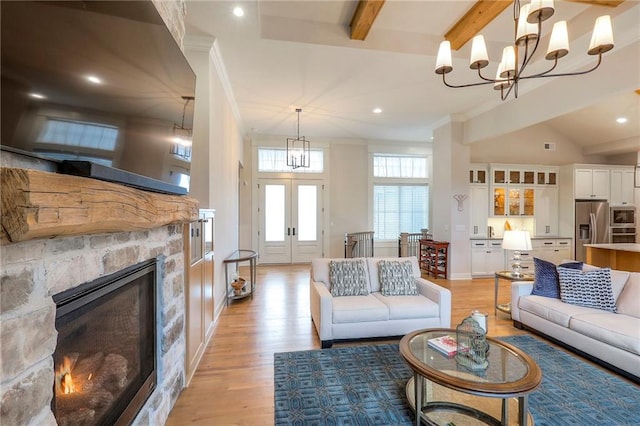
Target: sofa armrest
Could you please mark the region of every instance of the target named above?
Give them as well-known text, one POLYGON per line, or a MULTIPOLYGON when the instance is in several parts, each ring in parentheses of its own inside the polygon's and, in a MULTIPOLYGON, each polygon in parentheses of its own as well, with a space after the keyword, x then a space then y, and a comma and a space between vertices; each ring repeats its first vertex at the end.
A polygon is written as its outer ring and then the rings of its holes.
POLYGON ((511 284, 511 318, 515 321, 520 322, 519 307, 518 302, 520 297, 530 295, 533 289, 533 281, 513 281, 511 284))
POLYGON ((451 325, 451 294, 450 290, 422 278, 415 278, 417 289, 420 294, 426 297, 439 305, 440 315, 440 326, 443 328, 449 328, 451 325))
POLYGON ((310 280, 310 307, 312 319, 321 341, 328 341, 333 339, 332 330, 332 315, 333 309, 332 304, 333 298, 331 294, 324 283, 310 280))

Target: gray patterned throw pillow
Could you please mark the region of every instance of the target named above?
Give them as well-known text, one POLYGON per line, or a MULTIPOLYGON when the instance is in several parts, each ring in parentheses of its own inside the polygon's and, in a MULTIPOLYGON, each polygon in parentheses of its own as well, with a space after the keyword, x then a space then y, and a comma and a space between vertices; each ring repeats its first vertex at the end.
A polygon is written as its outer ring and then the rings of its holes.
POLYGON ((329 267, 330 292, 333 297, 347 296, 368 295, 369 291, 368 286, 368 279, 365 261, 361 259, 356 260, 334 261, 330 261, 329 267))
POLYGON ((616 312, 616 307, 612 289, 611 272, 611 268, 604 268, 592 271, 583 271, 560 267, 557 268, 559 276, 561 301, 566 303, 609 311, 616 312))
POLYGON ((379 280, 381 284, 381 291, 384 296, 411 295, 417 295, 418 293, 413 274, 413 269, 411 261, 394 261, 380 260, 378 264, 379 276, 379 280))

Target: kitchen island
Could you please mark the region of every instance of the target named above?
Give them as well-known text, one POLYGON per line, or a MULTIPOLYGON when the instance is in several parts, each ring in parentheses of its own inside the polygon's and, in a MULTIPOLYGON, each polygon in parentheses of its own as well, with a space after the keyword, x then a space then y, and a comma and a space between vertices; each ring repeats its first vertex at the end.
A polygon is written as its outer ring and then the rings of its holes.
POLYGON ((640 272, 640 244, 626 243, 615 243, 613 244, 585 244, 586 250, 586 263, 601 267, 609 267, 612 269, 634 272, 640 272))

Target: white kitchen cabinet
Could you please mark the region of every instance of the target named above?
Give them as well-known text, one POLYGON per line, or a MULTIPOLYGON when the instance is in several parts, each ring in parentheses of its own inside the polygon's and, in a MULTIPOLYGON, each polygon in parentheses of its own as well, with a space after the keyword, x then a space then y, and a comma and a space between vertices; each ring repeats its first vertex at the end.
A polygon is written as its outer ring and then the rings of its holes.
POLYGON ((535 236, 539 237, 558 236, 559 221, 558 198, 558 187, 545 187, 543 188, 537 188, 535 192, 534 214, 535 226, 535 236))
POLYGON ((561 263, 565 260, 571 259, 571 239, 565 238, 567 239, 536 239, 532 240, 532 244, 533 248, 532 253, 532 258, 535 257, 551 262, 557 265, 561 263))
POLYGON ((469 183, 476 185, 487 185, 488 183, 487 175, 488 175, 487 167, 482 165, 471 165, 469 172, 469 183))
POLYGON ((574 193, 576 199, 601 199, 608 200, 609 198, 610 186, 610 173, 608 168, 594 168, 590 169, 584 168, 576 168, 574 174, 574 193))
POLYGON ((472 237, 490 237, 487 232, 489 209, 489 190, 487 186, 472 186, 470 189, 470 214, 471 218, 470 235, 472 237))
POLYGON ((526 187, 519 185, 509 185, 507 186, 496 186, 492 188, 493 193, 492 216, 534 216, 535 189, 531 187, 526 187))
POLYGON ((612 205, 634 205, 634 170, 633 166, 628 168, 612 168, 610 172, 610 194, 609 203, 612 205))
POLYGON ((501 248, 502 240, 471 240, 471 272, 473 277, 490 276, 494 276, 495 272, 505 270, 505 264, 504 249, 501 248))

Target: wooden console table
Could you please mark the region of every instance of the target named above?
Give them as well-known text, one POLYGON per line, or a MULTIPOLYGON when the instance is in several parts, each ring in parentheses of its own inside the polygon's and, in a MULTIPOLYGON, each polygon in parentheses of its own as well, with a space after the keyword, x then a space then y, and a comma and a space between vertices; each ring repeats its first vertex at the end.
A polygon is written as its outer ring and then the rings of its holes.
POLYGON ((448 252, 449 242, 420 239, 420 255, 419 262, 420 268, 426 270, 428 274, 432 274, 436 279, 440 276, 446 279, 448 271, 448 252))

